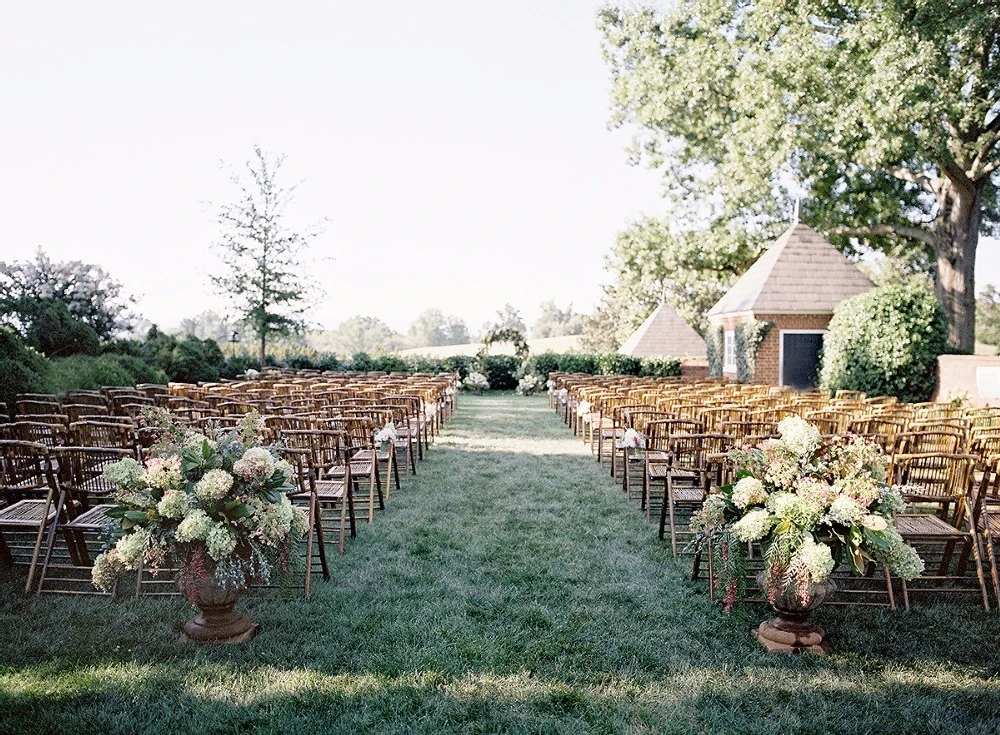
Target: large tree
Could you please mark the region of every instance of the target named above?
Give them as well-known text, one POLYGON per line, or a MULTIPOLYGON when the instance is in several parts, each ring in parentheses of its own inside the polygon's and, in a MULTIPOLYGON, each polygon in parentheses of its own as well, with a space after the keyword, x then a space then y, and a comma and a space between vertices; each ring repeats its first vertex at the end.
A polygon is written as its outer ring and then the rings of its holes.
POLYGON ((215 246, 224 267, 220 274, 211 276, 212 283, 232 300, 232 316, 250 326, 259 344, 259 361, 264 366, 268 339, 274 336, 283 336, 302 331, 306 325, 304 314, 321 293, 319 287, 306 273, 306 257, 308 246, 319 231, 317 226, 301 230, 292 229, 287 221, 288 209, 296 187, 281 187, 277 178, 285 157, 267 154, 259 147, 255 147, 253 157, 246 163, 244 175, 233 174, 231 179, 238 192, 236 202, 219 206, 217 215, 221 235, 215 246))
POLYGON ((398 350, 402 341, 402 336, 377 317, 353 316, 340 323, 335 329, 312 332, 309 335, 309 345, 320 352, 331 352, 343 357, 349 357, 359 352, 365 352, 371 354, 381 354, 398 350))
POLYGON ((560 309, 553 299, 542 303, 539 317, 532 326, 531 331, 532 338, 544 338, 577 335, 582 334, 584 316, 573 311, 573 306, 571 302, 566 309, 560 309))
POLYGON ((437 346, 444 345, 465 344, 471 341, 467 326, 463 320, 455 316, 446 316, 438 309, 431 308, 426 310, 417 316, 408 331, 408 341, 411 347, 437 346))
POLYGON ((124 294, 123 286, 100 266, 80 261, 53 261, 39 248, 33 261, 0 262, 0 323, 6 323, 16 328, 24 335, 32 332, 45 316, 52 313, 54 304, 62 304, 72 319, 82 322, 95 331, 99 339, 108 339, 129 327, 133 319, 130 308, 134 302, 133 298, 124 294))
POLYGON ((979 234, 991 232, 997 221, 995 176, 1000 165, 1000 4, 989 0, 757 0, 681 0, 671 11, 603 9, 600 14, 606 56, 613 74, 613 120, 637 130, 633 155, 663 169, 668 196, 675 203, 674 220, 692 229, 726 226, 745 234, 751 244, 759 243, 789 218, 789 203, 800 190, 806 194, 801 218, 829 235, 845 251, 874 247, 895 253, 922 248, 932 256, 936 269, 937 294, 948 318, 950 343, 965 350, 973 348, 975 312, 974 266, 979 234))

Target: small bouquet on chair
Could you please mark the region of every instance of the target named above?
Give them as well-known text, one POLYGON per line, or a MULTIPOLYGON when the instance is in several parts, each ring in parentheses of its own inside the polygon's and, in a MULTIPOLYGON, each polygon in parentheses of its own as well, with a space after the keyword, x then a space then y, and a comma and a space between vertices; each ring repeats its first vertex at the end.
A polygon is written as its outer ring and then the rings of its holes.
POLYGON ((384 450, 390 442, 394 442, 398 440, 398 436, 396 428, 391 422, 387 422, 383 428, 376 433, 374 439, 379 448, 384 450))
POLYGON ((646 437, 633 428, 629 428, 622 435, 615 440, 615 446, 619 449, 635 449, 644 448, 646 443, 646 437))

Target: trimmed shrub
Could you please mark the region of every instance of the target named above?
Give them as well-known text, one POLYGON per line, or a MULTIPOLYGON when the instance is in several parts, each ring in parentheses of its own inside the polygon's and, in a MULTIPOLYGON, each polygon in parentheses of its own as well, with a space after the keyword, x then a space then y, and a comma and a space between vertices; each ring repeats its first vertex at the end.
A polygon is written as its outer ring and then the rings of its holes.
POLYGON ((0 412, 11 414, 17 393, 43 392, 45 380, 51 368, 50 362, 35 350, 27 346, 17 333, 12 328, 0 326, 0 412))
POLYGON ((724 331, 722 326, 707 329, 705 337, 709 370, 708 371, 709 377, 720 377, 723 373, 724 349, 724 331))
POLYGON ((846 389, 863 391, 869 395, 893 395, 902 401, 917 402, 928 400, 935 388, 937 357, 947 351, 947 324, 945 316, 934 294, 927 285, 916 280, 886 285, 843 302, 837 307, 824 339, 820 378, 821 387, 830 390, 846 389))
POLYGON ((535 355, 530 358, 524 373, 540 375, 547 381, 549 374, 560 370, 560 355, 550 352, 535 355))
POLYGON ((220 373, 225 363, 225 358, 216 342, 209 339, 203 340, 190 336, 178 342, 171 355, 172 359, 166 373, 172 381, 196 383, 201 382, 213 382, 220 380, 220 373))
POLYGON ((645 357, 640 359, 640 376, 666 377, 676 377, 681 375, 681 363, 679 358, 669 357, 645 357))
POLYGON ((506 355, 487 355, 482 360, 482 372, 486 377, 492 390, 511 390, 517 387, 518 381, 517 375, 520 370, 522 363, 520 359, 514 356, 506 355))
POLYGON ((349 369, 356 371, 367 372, 375 370, 373 358, 365 352, 357 352, 352 355, 349 364, 349 369))
POLYGON ((641 368, 640 360, 634 357, 613 352, 599 354, 596 356, 597 366, 600 374, 605 375, 638 375, 641 368))
POLYGON ((242 354, 228 358, 220 371, 220 378, 234 379, 239 375, 244 373, 249 369, 259 369, 259 362, 257 358, 249 355, 242 354))
POLYGON ((462 381, 466 378, 470 372, 476 371, 476 358, 471 356, 461 355, 445 357, 441 361, 441 365, 444 371, 449 372, 458 372, 462 381))
POLYGON ((26 334, 26 341, 32 347, 50 357, 80 354, 95 355, 99 353, 100 346, 98 333, 89 325, 73 317, 64 302, 60 301, 42 302, 26 334))
POLYGON ((409 362, 405 359, 397 355, 389 354, 383 354, 373 360, 374 367, 371 370, 386 372, 386 373, 395 372, 412 372, 412 368, 409 362))
POLYGON ((598 364, 597 355, 593 354, 584 354, 568 353, 560 356, 559 363, 559 370, 563 372, 574 373, 584 373, 593 375, 600 374, 598 364))
POLYGON ((64 358, 56 358, 52 360, 52 368, 45 382, 45 392, 60 393, 73 389, 88 390, 96 390, 104 386, 124 386, 135 385, 136 381, 128 369, 118 362, 115 356, 96 356, 76 355, 64 358))

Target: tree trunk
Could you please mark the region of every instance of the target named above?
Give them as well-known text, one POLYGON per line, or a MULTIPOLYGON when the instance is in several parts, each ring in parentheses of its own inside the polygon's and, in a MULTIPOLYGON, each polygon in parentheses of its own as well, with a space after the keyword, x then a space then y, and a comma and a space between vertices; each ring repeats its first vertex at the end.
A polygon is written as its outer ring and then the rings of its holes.
POLYGON ((983 186, 979 184, 962 187, 947 179, 943 179, 938 192, 939 211, 935 231, 939 240, 936 248, 937 262, 937 295, 947 317, 949 328, 949 342, 951 346, 963 351, 973 352, 975 347, 975 265, 981 218, 981 198, 983 186))
POLYGON ((260 368, 262 372, 265 366, 266 350, 266 334, 264 330, 261 330, 260 338, 259 355, 260 368))

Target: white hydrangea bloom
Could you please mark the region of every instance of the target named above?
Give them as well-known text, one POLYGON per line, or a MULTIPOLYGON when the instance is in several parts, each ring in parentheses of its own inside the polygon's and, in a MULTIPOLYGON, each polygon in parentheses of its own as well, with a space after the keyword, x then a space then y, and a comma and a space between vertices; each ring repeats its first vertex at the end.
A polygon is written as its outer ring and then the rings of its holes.
POLYGON ((268 450, 262 447, 255 447, 246 451, 240 460, 234 463, 233 472, 249 482, 270 478, 275 471, 275 459, 268 450))
POLYGON ((237 541, 235 534, 227 527, 221 524, 214 524, 205 539, 208 552, 212 558, 218 561, 232 554, 236 547, 237 541))
POLYGON ((195 484, 195 493, 199 500, 203 502, 214 502, 226 497, 233 485, 233 477, 223 470, 219 469, 211 469, 195 484))
POLYGON ((853 525, 859 522, 865 513, 863 508, 853 499, 847 496, 842 495, 834 499, 830 506, 828 513, 829 518, 844 525, 853 525))
POLYGON ((809 455, 819 446, 821 435, 817 428, 798 416, 793 416, 783 419, 778 425, 778 431, 784 444, 792 451, 801 456, 809 455))
POLYGON ((118 540, 115 547, 118 559, 126 569, 136 569, 139 563, 144 557, 149 546, 150 536, 148 532, 142 529, 137 529, 118 540))
POLYGON ((126 458, 105 467, 104 476, 109 482, 117 487, 125 488, 136 485, 143 478, 144 468, 136 459, 126 458))
POLYGON ((740 509, 744 509, 751 505, 764 503, 767 499, 767 494, 762 482, 756 478, 752 477, 744 477, 736 483, 733 489, 732 498, 733 503, 740 509))
POLYGON ((732 534, 737 540, 748 542, 759 540, 765 537, 770 531, 773 525, 773 519, 766 509, 755 509, 746 514, 743 518, 732 525, 732 534))
POLYGON ((801 568, 807 570, 813 583, 819 583, 827 580, 834 570, 835 564, 830 547, 825 544, 818 544, 811 537, 807 536, 803 543, 796 552, 791 561, 790 568, 801 568))
POLYGON ((175 455, 165 458, 151 458, 146 461, 146 470, 143 478, 149 486, 160 489, 179 489, 183 482, 183 477, 181 471, 181 458, 175 455))
POLYGON ((181 490, 169 490, 164 493, 162 498, 157 505, 157 512, 162 516, 169 519, 183 519, 190 509, 190 503, 187 493, 181 490))
POLYGON ((203 510, 194 510, 187 515, 181 522, 178 527, 176 533, 176 538, 178 542, 187 543, 197 540, 204 540, 215 524, 203 510))

